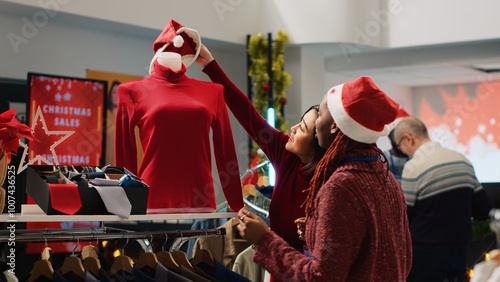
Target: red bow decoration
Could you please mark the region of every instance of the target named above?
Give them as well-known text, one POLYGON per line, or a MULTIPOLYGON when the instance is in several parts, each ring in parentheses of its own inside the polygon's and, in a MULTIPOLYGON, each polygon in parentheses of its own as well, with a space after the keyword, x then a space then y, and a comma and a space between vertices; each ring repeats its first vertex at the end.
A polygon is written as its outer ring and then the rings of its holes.
POLYGON ((30 127, 19 122, 15 117, 16 109, 14 108, 0 114, 0 151, 4 151, 7 157, 8 163, 10 163, 11 157, 11 152, 17 152, 20 138, 26 138, 29 140, 33 140, 34 138, 33 132, 30 127))

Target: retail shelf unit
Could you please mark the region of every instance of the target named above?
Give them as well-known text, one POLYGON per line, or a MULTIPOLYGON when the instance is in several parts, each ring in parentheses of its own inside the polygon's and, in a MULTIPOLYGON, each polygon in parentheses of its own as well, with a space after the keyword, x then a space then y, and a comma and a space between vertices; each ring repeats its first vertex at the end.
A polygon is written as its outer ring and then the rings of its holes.
POLYGON ((91 221, 113 222, 120 221, 143 221, 166 220, 198 219, 232 218, 238 214, 234 212, 214 213, 190 213, 184 214, 180 213, 172 214, 156 214, 136 215, 132 215, 128 218, 123 218, 116 215, 46 215, 35 205, 22 205, 22 213, 6 214, 0 214, 0 222, 44 222, 91 221))

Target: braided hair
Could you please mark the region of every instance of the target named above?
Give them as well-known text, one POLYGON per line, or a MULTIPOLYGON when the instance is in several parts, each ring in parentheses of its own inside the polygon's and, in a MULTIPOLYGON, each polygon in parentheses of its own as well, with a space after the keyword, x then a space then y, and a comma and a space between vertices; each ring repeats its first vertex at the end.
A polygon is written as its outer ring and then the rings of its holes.
MULTIPOLYGON (((330 177, 343 159, 348 155, 346 154, 356 151, 365 149, 373 150, 378 156, 383 156, 383 152, 374 144, 368 144, 359 142, 352 139, 339 130, 337 130, 333 141, 328 148, 324 156, 319 162, 317 166, 313 177, 310 183, 310 188, 304 191, 308 191, 308 195, 303 205, 305 205, 306 220, 314 215, 315 207, 315 199, 318 192, 322 185, 327 182, 330 177)), ((389 170, 386 159, 382 158, 382 162, 386 163, 387 171, 389 170)))

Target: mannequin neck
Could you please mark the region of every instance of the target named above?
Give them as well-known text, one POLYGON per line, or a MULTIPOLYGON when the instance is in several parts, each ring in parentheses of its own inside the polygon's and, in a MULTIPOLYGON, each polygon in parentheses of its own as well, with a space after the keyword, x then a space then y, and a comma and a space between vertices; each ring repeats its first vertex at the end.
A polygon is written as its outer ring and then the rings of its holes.
POLYGON ((157 60, 159 64, 165 67, 167 67, 173 70, 174 71, 179 71, 182 67, 182 62, 181 55, 177 53, 171 52, 163 52, 158 55, 157 60))

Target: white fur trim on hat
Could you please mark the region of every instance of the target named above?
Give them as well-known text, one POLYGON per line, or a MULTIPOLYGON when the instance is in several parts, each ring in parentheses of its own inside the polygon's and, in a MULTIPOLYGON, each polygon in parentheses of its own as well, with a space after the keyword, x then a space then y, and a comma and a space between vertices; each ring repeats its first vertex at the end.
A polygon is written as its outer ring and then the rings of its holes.
POLYGON ((401 107, 398 111, 398 114, 396 118, 393 122, 389 124, 390 130, 394 130, 400 121, 405 117, 411 116, 403 109, 401 107))
POLYGON ((379 132, 370 129, 360 124, 350 117, 346 111, 342 102, 343 86, 345 84, 341 84, 331 88, 327 93, 327 105, 332 117, 339 128, 342 132, 350 138, 356 141, 369 144, 376 143, 379 137, 387 135, 390 131, 389 125, 385 125, 383 130, 379 132), (335 91, 334 94, 330 94, 332 90, 335 91))
POLYGON ((186 67, 186 68, 190 65, 195 62, 195 61, 198 57, 201 50, 201 38, 199 34, 196 30, 185 27, 181 27, 183 28, 178 29, 176 33, 179 35, 183 32, 187 34, 196 43, 196 47, 195 54, 193 55, 182 55, 183 63, 186 67))
MULTIPOLYGON (((198 57, 201 50, 201 38, 199 34, 196 30, 184 27, 180 27, 176 32, 177 36, 175 36, 172 43, 176 47, 181 47, 184 43, 184 39, 179 35, 183 32, 187 34, 196 43, 196 47, 195 54, 185 55, 181 55, 182 62, 186 68, 192 64, 198 57), (182 39, 182 44, 181 42, 182 39)), ((164 51, 170 43, 166 43, 166 44, 159 48, 155 53, 150 63, 149 70, 149 74, 153 73, 154 67, 154 63, 158 57, 160 53, 164 51)))

